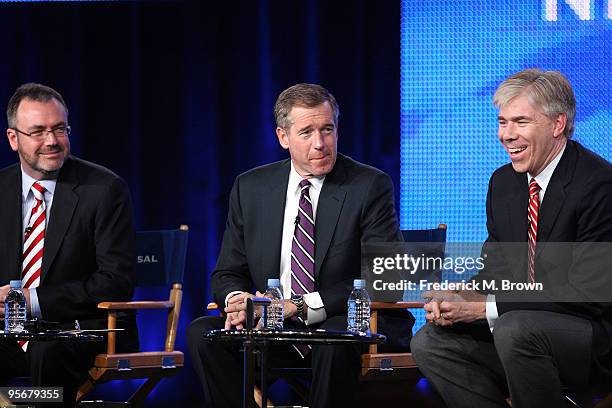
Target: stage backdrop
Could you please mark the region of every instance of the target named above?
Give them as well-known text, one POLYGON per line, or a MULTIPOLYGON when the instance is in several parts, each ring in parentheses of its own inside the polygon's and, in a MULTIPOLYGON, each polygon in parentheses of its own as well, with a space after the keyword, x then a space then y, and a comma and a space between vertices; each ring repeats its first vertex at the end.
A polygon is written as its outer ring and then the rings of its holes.
MULTIPOLYGON (((205 304, 210 300, 209 275, 215 264, 227 213, 228 196, 235 177, 250 168, 287 157, 275 138, 272 110, 275 99, 282 90, 298 82, 317 82, 332 90, 340 104, 339 151, 389 172, 399 193, 399 50, 400 2, 364 0, 345 1, 199 1, 156 1, 0 3, 0 104, 5 104, 18 85, 31 80, 57 87, 70 107, 72 150, 76 155, 109 167, 128 181, 135 205, 137 229, 175 228, 186 222, 190 230, 184 301, 176 347, 186 352, 185 331, 190 320, 205 313, 205 304)), ((165 408, 186 407, 189 401, 201 401, 201 389, 188 358, 187 366, 177 378, 161 381, 152 399, 165 408)), ((163 326, 163 315, 140 317, 142 348, 163 345, 163 339, 151 329, 156 320, 163 326)), ((5 140, 0 147, 0 168, 15 162, 16 157, 5 140)), ((127 394, 129 386, 117 385, 113 388, 105 387, 99 396, 127 394)), ((167 296, 167 289, 153 289, 160 296, 167 296)))
POLYGON ((492 96, 499 83, 510 74, 529 67, 558 70, 565 74, 573 85, 577 103, 575 139, 610 160, 612 153, 612 0, 505 0, 491 1, 461 0, 449 2, 403 0, 402 4, 401 27, 401 170, 400 219, 402 228, 432 228, 442 222, 448 224, 448 240, 452 242, 480 242, 486 238, 485 203, 489 177, 495 169, 510 161, 497 138, 497 111, 492 104, 492 96))

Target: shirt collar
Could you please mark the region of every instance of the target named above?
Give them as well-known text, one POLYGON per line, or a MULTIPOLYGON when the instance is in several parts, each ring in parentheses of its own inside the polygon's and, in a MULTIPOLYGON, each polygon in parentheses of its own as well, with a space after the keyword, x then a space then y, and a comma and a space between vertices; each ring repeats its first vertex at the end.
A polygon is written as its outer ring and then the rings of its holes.
MULTIPOLYGON (((289 177, 288 185, 291 192, 295 193, 299 191, 299 183, 304 179, 296 170, 293 164, 293 161, 291 161, 291 169, 289 177)), ((321 190, 325 179, 326 175, 318 177, 312 177, 308 179, 311 184, 311 188, 313 188, 319 191, 321 190)))
MULTIPOLYGON (((567 141, 563 147, 561 151, 555 157, 535 178, 536 181, 542 191, 546 190, 551 178, 553 173, 561 159, 567 145, 567 141)), ((528 177, 527 176, 528 184, 533 176, 529 173, 527 173, 528 177)))
POLYGON ((41 185, 53 196, 55 189, 57 181, 56 179, 46 180, 37 180, 29 176, 23 169, 21 166, 22 182, 22 192, 24 203, 27 198, 34 183, 37 182, 41 185))

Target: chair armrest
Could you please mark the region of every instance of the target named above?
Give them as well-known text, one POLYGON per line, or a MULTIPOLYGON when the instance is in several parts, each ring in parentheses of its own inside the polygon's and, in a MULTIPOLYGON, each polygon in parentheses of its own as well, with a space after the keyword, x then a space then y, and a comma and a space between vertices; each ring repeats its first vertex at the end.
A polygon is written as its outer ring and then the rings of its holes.
POLYGON ((425 302, 380 302, 376 301, 371 303, 371 310, 397 309, 418 308, 423 308, 425 302))
POLYGON ((174 307, 174 302, 170 301, 132 301, 130 302, 103 302, 99 303, 97 307, 100 309, 115 310, 142 309, 170 309, 174 307))

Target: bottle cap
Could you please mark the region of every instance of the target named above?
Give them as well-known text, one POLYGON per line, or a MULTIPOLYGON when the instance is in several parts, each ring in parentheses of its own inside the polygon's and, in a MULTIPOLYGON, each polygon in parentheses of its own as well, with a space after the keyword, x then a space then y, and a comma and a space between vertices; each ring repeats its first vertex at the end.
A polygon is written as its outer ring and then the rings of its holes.
POLYGON ((280 287, 280 279, 277 279, 269 278, 267 282, 268 287, 280 287))
POLYGON ((22 285, 22 281, 20 280, 11 280, 10 283, 10 288, 13 289, 21 289, 22 285))
POLYGON ((365 280, 361 279, 355 279, 354 282, 354 288, 357 289, 362 289, 366 287, 366 285, 365 280))

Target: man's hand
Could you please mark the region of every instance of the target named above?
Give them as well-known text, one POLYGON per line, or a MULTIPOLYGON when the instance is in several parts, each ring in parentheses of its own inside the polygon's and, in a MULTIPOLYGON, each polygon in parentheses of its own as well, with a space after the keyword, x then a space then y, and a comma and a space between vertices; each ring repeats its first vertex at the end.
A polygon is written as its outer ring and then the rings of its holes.
POLYGON ((284 318, 287 319, 297 315, 297 307, 294 303, 287 299, 285 299, 284 301, 283 299, 284 309, 284 318))
MULTIPOLYGON (((4 319, 5 309, 4 302, 8 293, 10 289, 10 285, 0 286, 0 311, 1 319, 4 319)), ((30 293, 29 289, 23 288, 22 287, 22 291, 26 299, 27 315, 31 315, 30 300, 30 293)))
MULTIPOLYGON (((297 315, 298 311, 296 305, 288 299, 284 299, 284 318, 287 319, 297 315)), ((307 316, 308 310, 308 306, 304 301, 304 305, 303 316, 306 316, 307 316)), ((305 320, 307 319, 304 317, 304 321, 305 320)))
POLYGON ((246 299, 257 296, 259 297, 264 295, 257 291, 255 295, 245 292, 231 297, 228 301, 228 305, 223 309, 226 314, 226 319, 224 329, 229 330, 233 326, 237 329, 243 329, 243 324, 246 320, 246 299))
MULTIPOLYGON (((246 292, 235 295, 228 300, 228 304, 224 311, 226 314, 225 329, 227 330, 235 327, 238 329, 242 329, 246 320, 246 299, 253 297, 265 297, 265 295, 257 291, 255 295, 246 292)), ((297 315, 297 307, 294 303, 287 299, 283 300, 284 308, 284 319, 287 319, 297 315)), ((259 306, 256 310, 256 314, 261 314, 261 309, 259 306)), ((306 314, 307 308, 305 303, 304 308, 306 314)))
POLYGON ((431 299, 424 307, 426 314, 426 320, 440 326, 448 326, 454 323, 468 323, 486 318, 486 296, 473 291, 428 291, 423 293, 422 297, 431 299))
POLYGON ((4 305, 4 302, 8 293, 10 289, 10 285, 2 285, 4 286, 0 286, 0 312, 3 320, 5 311, 4 305))

